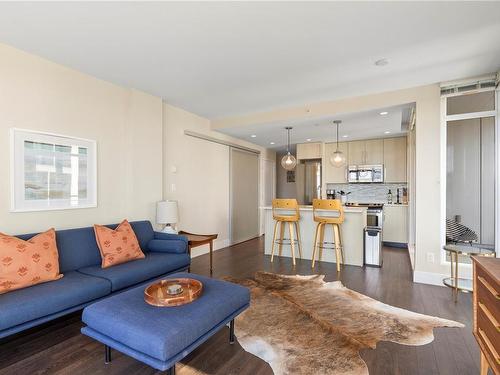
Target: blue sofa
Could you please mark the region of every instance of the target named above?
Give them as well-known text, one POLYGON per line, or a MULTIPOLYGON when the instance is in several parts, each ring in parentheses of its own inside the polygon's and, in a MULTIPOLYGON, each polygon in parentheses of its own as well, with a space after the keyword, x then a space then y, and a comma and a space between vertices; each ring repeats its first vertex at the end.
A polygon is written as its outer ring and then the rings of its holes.
MULTIPOLYGON (((65 275, 61 279, 6 293, 0 295, 0 339, 81 309, 97 300, 172 273, 187 270, 190 264, 190 257, 187 252, 187 239, 181 236, 156 232, 149 221, 130 222, 146 258, 121 264, 105 269, 101 269, 101 257, 95 238, 93 227, 57 231, 56 236, 59 253, 60 271, 65 275)), ((18 237, 25 240, 30 238, 36 234, 18 235, 18 237)), ((107 225, 113 230, 117 225, 107 225)))

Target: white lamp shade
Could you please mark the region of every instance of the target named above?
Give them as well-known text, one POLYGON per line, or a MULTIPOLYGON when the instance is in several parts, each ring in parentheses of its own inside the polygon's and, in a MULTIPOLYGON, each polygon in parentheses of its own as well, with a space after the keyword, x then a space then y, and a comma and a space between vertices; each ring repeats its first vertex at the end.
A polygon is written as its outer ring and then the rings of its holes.
POLYGON ((157 224, 174 224, 178 222, 178 210, 177 201, 173 201, 167 200, 169 201, 161 201, 157 203, 157 224))

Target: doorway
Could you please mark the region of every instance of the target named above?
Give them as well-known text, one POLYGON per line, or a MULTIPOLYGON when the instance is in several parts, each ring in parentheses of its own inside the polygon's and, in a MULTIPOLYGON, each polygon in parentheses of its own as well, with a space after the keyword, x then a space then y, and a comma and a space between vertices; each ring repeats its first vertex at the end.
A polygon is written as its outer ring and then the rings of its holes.
POLYGON ((230 147, 230 223, 231 243, 234 244, 254 238, 259 235, 259 156, 255 153, 230 147))

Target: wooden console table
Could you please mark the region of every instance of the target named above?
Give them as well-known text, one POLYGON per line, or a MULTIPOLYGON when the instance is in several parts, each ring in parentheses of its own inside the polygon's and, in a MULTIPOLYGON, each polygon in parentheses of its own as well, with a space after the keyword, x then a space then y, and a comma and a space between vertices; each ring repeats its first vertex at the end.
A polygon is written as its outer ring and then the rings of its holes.
POLYGON ((474 285, 473 306, 473 333, 479 345, 481 352, 481 375, 487 375, 489 367, 495 375, 500 375, 500 267, 500 259, 477 256, 472 256, 473 264, 473 281, 474 285))
POLYGON ((201 234, 195 234, 183 231, 180 231, 178 234, 186 237, 188 241, 188 250, 190 257, 192 248, 208 244, 209 245, 210 267, 210 276, 213 272, 213 241, 218 238, 218 234, 209 234, 205 235, 201 234))

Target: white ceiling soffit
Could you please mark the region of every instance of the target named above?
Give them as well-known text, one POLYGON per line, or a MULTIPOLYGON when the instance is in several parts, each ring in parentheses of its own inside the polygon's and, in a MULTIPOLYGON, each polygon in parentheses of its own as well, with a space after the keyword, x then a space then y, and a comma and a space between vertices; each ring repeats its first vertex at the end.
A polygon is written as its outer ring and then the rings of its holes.
POLYGON ((346 141, 388 137, 406 134, 411 111, 415 104, 409 104, 386 108, 381 108, 362 112, 339 114, 317 118, 301 120, 252 125, 240 127, 221 129, 217 130, 228 135, 248 141, 270 149, 283 150, 286 145, 287 139, 286 126, 293 126, 291 140, 293 144, 297 143, 318 142, 334 142, 336 138, 336 129, 333 124, 333 120, 342 120, 339 132, 339 141, 346 141))
POLYGON ((325 100, 330 100, 456 79, 498 71, 500 67, 500 2, 195 2, 1 2, 0 7, 0 42, 10 45, 117 84, 138 89, 162 97, 170 103, 211 119, 325 100), (374 62, 383 58, 389 59, 389 65, 377 67, 374 62))

